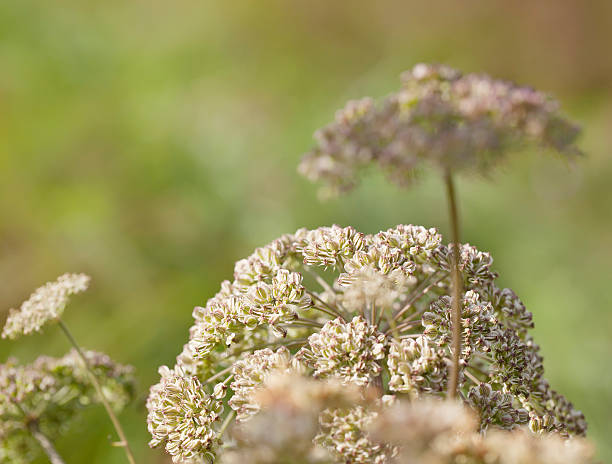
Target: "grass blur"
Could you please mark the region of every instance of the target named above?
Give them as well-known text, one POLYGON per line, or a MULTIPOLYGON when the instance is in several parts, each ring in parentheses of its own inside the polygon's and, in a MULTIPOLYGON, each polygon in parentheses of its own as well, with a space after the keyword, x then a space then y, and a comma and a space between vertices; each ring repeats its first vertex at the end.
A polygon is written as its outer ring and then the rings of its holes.
MULTIPOLYGON (((399 87, 399 72, 421 61, 446 63, 467 71, 482 71, 551 92, 561 100, 566 113, 585 127, 581 145, 588 156, 570 169, 557 160, 530 153, 519 154, 489 181, 474 177, 459 181, 464 240, 493 253, 502 285, 512 287, 535 315, 535 339, 541 344, 549 381, 584 411, 603 460, 612 461, 612 369, 612 294, 609 287, 612 274, 612 136, 611 59, 612 2, 602 1, 415 1, 343 2, 276 0, 233 2, 193 1, 161 2, 3 0, 0 7, 0 321, 36 287, 66 271, 89 273, 93 278, 92 290, 74 299, 64 317, 83 346, 107 352, 117 361, 136 365, 141 396, 139 402, 121 415, 139 462, 167 462, 162 452, 148 450, 144 398, 160 364, 172 363, 186 339, 193 306, 203 304, 231 274, 234 262, 277 236, 295 229, 337 223, 371 233, 404 222, 438 227, 449 237, 442 184, 431 172, 411 191, 401 191, 374 174, 349 196, 323 203, 316 199, 316 188, 295 174, 299 156, 311 146, 312 131, 329 121, 348 98, 383 95, 399 87)), ((75 423, 57 446, 68 462, 123 463, 122 451, 109 447, 110 424, 100 407, 75 423)), ((42 335, 0 342, 0 361, 14 355, 27 362, 40 353, 60 355, 70 348, 57 328, 50 327, 42 335)))

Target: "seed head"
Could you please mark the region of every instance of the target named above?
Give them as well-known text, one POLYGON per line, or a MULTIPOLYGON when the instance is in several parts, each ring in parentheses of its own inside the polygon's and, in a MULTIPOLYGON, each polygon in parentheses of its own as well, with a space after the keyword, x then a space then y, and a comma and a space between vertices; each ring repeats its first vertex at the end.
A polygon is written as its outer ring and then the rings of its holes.
POLYGON ((178 367, 173 370, 166 369, 159 369, 162 378, 159 384, 152 387, 147 406, 149 410, 147 421, 152 438, 149 444, 152 447, 163 445, 172 458, 173 462, 178 463, 188 460, 214 458, 216 450, 220 443, 217 433, 212 425, 219 421, 224 406, 204 390, 203 386, 196 377, 187 376, 178 367))
POLYGON ((382 366, 377 362, 385 357, 386 343, 384 335, 360 316, 355 316, 349 324, 338 319, 328 321, 319 332, 310 336, 307 345, 296 355, 299 360, 314 370, 314 376, 318 378, 336 377, 348 384, 351 383, 362 386, 366 385, 382 372, 382 366))
MULTIPOLYGON (((77 352, 73 350, 61 358, 40 356, 31 364, 19 365, 15 359, 10 359, 4 364, 0 365, 0 462, 23 464, 34 461, 41 452, 40 447, 28 430, 29 423, 36 423, 41 432, 53 441, 64 433, 73 419, 82 408, 100 401, 81 359, 77 352)), ((114 363, 107 355, 91 351, 83 352, 89 365, 100 382, 106 398, 114 409, 121 410, 134 396, 134 387, 133 368, 114 363)))
POLYGON ((35 291, 28 300, 23 303, 19 309, 11 309, 2 333, 2 337, 13 339, 36 332, 40 332, 41 328, 47 323, 57 321, 61 316, 69 299, 70 295, 82 292, 88 288, 90 277, 84 274, 64 274, 55 281, 47 283, 35 291))
POLYGON ((335 121, 315 133, 315 148, 304 156, 298 171, 312 181, 324 181, 328 193, 344 192, 356 186, 360 171, 371 163, 376 163, 385 171, 391 180, 401 185, 409 184, 425 162, 445 170, 477 169, 485 172, 512 151, 519 150, 526 146, 538 146, 569 156, 580 154, 574 143, 581 130, 560 114, 558 103, 544 93, 481 74, 465 74, 446 66, 420 64, 402 74, 402 88, 377 103, 369 98, 348 102, 345 108, 337 112, 335 121))
MULTIPOLYGON (((222 283, 220 291, 193 312, 194 325, 173 369, 163 369, 161 382, 151 390, 148 405, 153 444, 165 444, 173 456, 196 456, 199 460, 218 452, 220 427, 216 421, 227 420, 229 439, 222 449, 232 449, 232 456, 246 456, 233 448, 232 424, 267 424, 286 413, 288 424, 300 425, 295 410, 279 410, 264 419, 266 401, 267 381, 281 373, 298 371, 312 382, 334 381, 362 391, 364 400, 372 390, 378 400, 325 408, 317 434, 318 449, 326 449, 334 462, 391 463, 396 444, 370 437, 364 427, 382 406, 409 398, 414 401, 445 396, 449 363, 452 357, 450 257, 453 251, 436 230, 412 225, 400 225, 373 235, 363 234, 350 227, 324 227, 310 231, 302 229, 271 242, 237 264, 233 280, 222 283), (199 398, 200 407, 167 394, 181 411, 197 410, 204 418, 196 441, 183 445, 180 434, 170 436, 165 410, 169 404, 160 401, 165 384, 179 376, 170 382, 188 398, 199 398), (222 411, 218 409, 222 400, 231 406, 222 411), (228 415, 237 413, 237 421, 228 415)), ((547 384, 539 348, 529 334, 532 323, 530 313, 511 290, 498 288, 490 254, 466 244, 460 246, 460 265, 464 279, 461 325, 462 347, 458 386, 477 417, 480 430, 513 429, 526 425, 540 434, 555 432, 567 437, 585 434, 584 416, 547 384)), ((264 463, 293 432, 288 430, 256 447, 240 442, 264 463)), ((296 442, 294 452, 309 463, 313 455, 296 442)), ((449 434, 444 434, 444 449, 455 449, 449 434)), ((474 450, 485 447, 482 441, 475 440, 474 450)), ((472 450, 472 436, 465 446, 472 450)), ((261 425, 271 431, 272 425, 261 425)))

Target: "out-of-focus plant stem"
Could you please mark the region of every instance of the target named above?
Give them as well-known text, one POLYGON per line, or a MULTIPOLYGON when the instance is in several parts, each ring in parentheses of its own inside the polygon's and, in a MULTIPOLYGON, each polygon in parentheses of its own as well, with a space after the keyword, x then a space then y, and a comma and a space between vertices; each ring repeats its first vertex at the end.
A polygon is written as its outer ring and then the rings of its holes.
POLYGON ((92 383, 111 421, 120 440, 116 445, 121 447, 124 449, 127 459, 130 464, 136 464, 126 436, 119 421, 104 394, 100 384, 80 347, 71 333, 61 319, 57 322, 79 355, 88 373, 92 383))
POLYGON ((32 435, 42 448, 52 464, 65 464, 64 460, 58 453, 50 439, 44 434, 40 430, 36 421, 31 421, 28 425, 28 429, 32 435))
POLYGON ((459 365, 461 345, 461 311, 462 289, 462 276, 459 268, 460 258, 460 234, 459 227, 458 208, 454 183, 451 170, 446 170, 444 177, 445 182, 451 229, 452 246, 451 265, 452 297, 452 310, 451 319, 452 341, 452 364, 448 386, 448 398, 453 399, 456 397, 458 384, 459 372, 459 365))

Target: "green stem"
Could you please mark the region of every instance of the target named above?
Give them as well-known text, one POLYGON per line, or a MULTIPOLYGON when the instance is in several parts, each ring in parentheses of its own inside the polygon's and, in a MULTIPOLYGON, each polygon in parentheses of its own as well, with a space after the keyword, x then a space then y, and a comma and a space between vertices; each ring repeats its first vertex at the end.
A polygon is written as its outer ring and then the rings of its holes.
POLYGON ((315 321, 299 318, 301 319, 296 319, 290 322, 280 324, 284 327, 298 326, 307 327, 311 327, 322 328, 323 324, 320 323, 315 321))
POLYGON ((344 323, 344 318, 339 314, 335 313, 330 310, 317 306, 312 306, 311 308, 322 312, 330 316, 335 319, 338 318, 340 318, 344 323))
POLYGON ((126 436, 117 417, 111 407, 103 392, 100 384, 80 347, 62 320, 60 319, 58 322, 61 328, 80 357, 88 373, 92 383, 111 421, 120 440, 118 445, 124 448, 127 459, 130 464, 136 464, 126 436))
POLYGON ((207 379, 203 382, 201 383, 206 384, 213 382, 221 377, 231 371, 234 366, 232 365, 218 372, 207 379))
MULTIPOLYGON (((285 347, 295 345, 303 344, 307 342, 307 338, 303 338, 299 339, 289 339, 285 340, 275 341, 249 348, 237 351, 231 354, 233 356, 239 356, 246 352, 252 352, 270 347, 285 346, 285 347)), ((210 382, 209 378, 206 382, 210 382)))
POLYGON ((421 324, 421 323, 420 319, 419 321, 411 321, 403 322, 395 327, 391 328, 388 329, 385 333, 386 337, 394 332, 398 332, 399 333, 402 331, 408 330, 413 328, 416 327, 421 324))
POLYGON ((467 370, 464 371, 464 372, 467 377, 477 386, 484 382, 482 381, 476 377, 471 373, 467 370))
POLYGON ((226 417, 223 422, 219 430, 218 435, 220 437, 222 436, 228 427, 235 415, 235 411, 231 411, 226 417))
POLYGON ((31 421, 28 425, 28 429, 34 438, 39 444, 44 451, 47 456, 52 464, 65 464, 64 460, 58 453, 50 439, 44 434, 40 430, 37 423, 35 421, 31 421))
POLYGON ((314 292, 308 292, 309 295, 314 299, 318 301, 321 305, 326 308, 319 307, 315 305, 313 308, 327 313, 335 318, 338 317, 344 320, 344 316, 340 312, 340 311, 335 308, 331 305, 326 302, 318 295, 314 292))
MULTIPOLYGON (((414 292, 401 310, 397 312, 394 316, 394 320, 398 320, 404 313, 408 311, 417 300, 423 296, 433 287, 442 281, 446 277, 445 273, 432 282, 433 276, 423 282, 414 292)), ((408 317, 411 318, 414 314, 408 317)))
POLYGON ((462 288, 462 278, 459 266, 460 258, 459 254, 460 238, 458 212, 458 208, 454 184, 451 171, 447 170, 444 177, 445 180, 452 239, 451 271, 452 291, 452 309, 451 318, 452 340, 452 365, 449 378, 448 391, 448 395, 450 399, 455 399, 457 392, 461 343, 461 310, 462 288))
POLYGON ((309 266, 305 265, 303 265, 303 269, 314 278, 319 285, 326 291, 330 293, 334 293, 333 290, 329 284, 320 276, 309 266))

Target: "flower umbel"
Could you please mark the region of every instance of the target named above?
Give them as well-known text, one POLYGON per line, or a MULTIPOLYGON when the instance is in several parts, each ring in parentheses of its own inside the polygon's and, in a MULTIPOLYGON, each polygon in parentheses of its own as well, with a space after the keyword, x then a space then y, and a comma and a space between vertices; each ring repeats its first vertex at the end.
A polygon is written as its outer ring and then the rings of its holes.
POLYGON ((213 397, 205 392, 201 383, 196 377, 186 376, 178 367, 171 371, 164 367, 160 371, 162 378, 160 384, 154 387, 148 400, 149 415, 148 420, 148 428, 153 438, 150 442, 150 446, 155 447, 163 444, 166 450, 172 457, 173 462, 178 463, 187 460, 207 457, 213 460, 217 448, 221 443, 213 424, 219 421, 224 406, 213 397))
MULTIPOLYGON (((41 356, 31 364, 21 365, 11 358, 0 367, 0 462, 7 462, 19 464, 29 462, 41 452, 40 447, 30 432, 30 427, 34 427, 52 441, 65 431, 74 416, 86 406, 100 402, 100 398, 89 380, 88 375, 76 351, 73 350, 61 358, 41 356)), ((104 354, 86 350, 84 354, 93 371, 99 379, 108 401, 114 409, 121 410, 134 395, 134 387, 133 368, 117 364, 104 354)))
POLYGON ((420 64, 402 74, 402 88, 377 103, 371 98, 348 102, 345 108, 337 112, 335 121, 315 133, 316 147, 305 155, 299 167, 299 172, 311 180, 324 182, 329 192, 343 192, 351 189, 357 183, 359 172, 370 163, 376 163, 385 171, 391 180, 401 185, 409 184, 425 161, 445 170, 471 169, 486 170, 510 152, 532 144, 570 156, 580 153, 574 144, 580 130, 560 114, 558 103, 544 93, 482 74, 464 74, 447 66, 420 64))
MULTIPOLYGON (((332 462, 393 463, 394 447, 368 435, 368 426, 392 398, 419 401, 430 397, 445 398, 453 349, 451 342, 451 296, 450 256, 455 247, 443 244, 441 235, 434 229, 410 225, 400 225, 374 235, 363 234, 349 227, 332 226, 283 236, 237 263, 233 282, 224 282, 219 292, 202 307, 196 307, 189 340, 178 357, 174 369, 162 368, 162 381, 151 389, 148 405, 152 445, 164 445, 175 460, 221 458, 229 450, 234 458, 245 456, 233 448, 232 423, 251 431, 242 437, 258 435, 247 425, 268 423, 260 414, 267 414, 261 398, 271 377, 298 371, 312 382, 332 381, 361 390, 365 398, 371 389, 377 400, 323 409, 316 433, 316 444, 329 452, 332 462), (227 425, 229 436, 221 449, 218 445, 227 425), (231 407, 221 409, 221 398, 231 407)), ((538 347, 528 333, 532 325, 530 314, 511 290, 498 288, 491 256, 465 243, 458 248, 465 289, 460 320, 462 344, 458 382, 460 395, 477 416, 472 430, 516 429, 528 423, 534 431, 558 432, 566 436, 585 434, 584 416, 547 384, 538 347)), ((278 449, 271 436, 269 444, 260 448, 240 442, 249 449, 256 447, 259 462, 270 462, 262 450, 278 449)), ((318 457, 296 444, 305 463, 318 457)))
POLYGON ((314 370, 313 375, 318 378, 336 377, 341 379, 347 384, 351 383, 362 386, 366 385, 382 372, 382 368, 377 362, 385 357, 385 336, 377 330, 376 326, 370 324, 360 316, 355 316, 349 324, 337 319, 327 322, 318 333, 311 335, 308 340, 308 344, 297 353, 296 358, 314 370))
POLYGON ((57 321, 61 316, 70 296, 84 291, 88 288, 90 277, 84 274, 64 274, 55 281, 50 282, 39 288, 23 303, 19 309, 11 309, 2 333, 3 338, 15 339, 22 335, 27 335, 35 332, 39 332, 46 323, 57 321))

